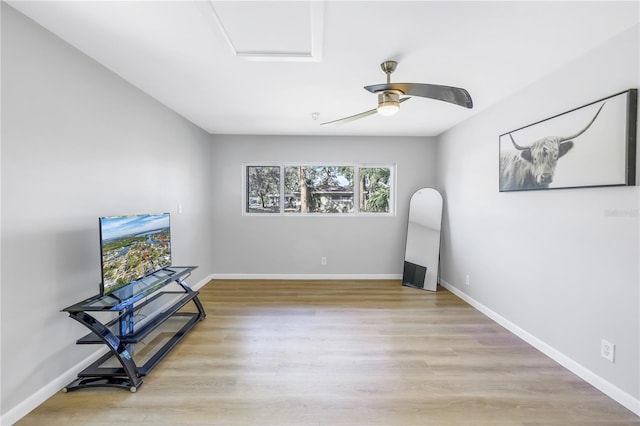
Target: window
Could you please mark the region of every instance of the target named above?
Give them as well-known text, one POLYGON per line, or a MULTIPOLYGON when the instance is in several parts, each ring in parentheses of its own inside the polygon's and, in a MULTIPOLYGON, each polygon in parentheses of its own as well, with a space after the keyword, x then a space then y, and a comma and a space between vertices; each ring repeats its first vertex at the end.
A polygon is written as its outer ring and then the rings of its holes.
POLYGON ((321 214, 364 215, 375 214, 390 215, 394 213, 394 194, 393 180, 395 167, 388 165, 358 165, 283 164, 279 165, 245 165, 246 172, 244 214, 321 214))
POLYGON ((280 166, 247 166, 247 200, 246 213, 280 213, 280 166))
POLYGON ((390 197, 391 193, 390 182, 391 169, 387 167, 378 167, 372 168, 364 167, 359 169, 359 181, 360 185, 359 198, 359 209, 361 212, 380 213, 390 213, 390 197))
POLYGON ((354 190, 353 186, 354 166, 285 166, 285 212, 308 213, 354 213, 354 190))

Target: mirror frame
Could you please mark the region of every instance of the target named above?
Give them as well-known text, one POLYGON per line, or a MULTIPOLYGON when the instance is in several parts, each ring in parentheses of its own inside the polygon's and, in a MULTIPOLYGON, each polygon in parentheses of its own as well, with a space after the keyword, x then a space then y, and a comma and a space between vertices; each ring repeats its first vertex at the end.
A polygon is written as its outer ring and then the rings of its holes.
POLYGON ((402 285, 432 291, 436 291, 439 277, 439 259, 441 240, 443 198, 440 192, 433 188, 425 187, 417 190, 411 197, 409 205, 409 210, 405 248, 404 264, 402 285))

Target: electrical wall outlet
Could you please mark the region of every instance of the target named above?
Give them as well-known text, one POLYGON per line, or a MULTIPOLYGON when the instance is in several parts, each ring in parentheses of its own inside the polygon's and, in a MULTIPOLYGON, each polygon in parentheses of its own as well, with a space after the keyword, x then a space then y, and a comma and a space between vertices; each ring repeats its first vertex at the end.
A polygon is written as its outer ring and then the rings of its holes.
POLYGON ((465 280, 465 282, 466 286, 470 286, 470 275, 467 274, 465 280))
POLYGON ((327 265, 327 258, 325 257, 321 257, 321 265, 327 265))
POLYGON ((601 343, 601 351, 600 353, 602 357, 613 363, 615 358, 615 344, 612 343, 602 338, 601 343))

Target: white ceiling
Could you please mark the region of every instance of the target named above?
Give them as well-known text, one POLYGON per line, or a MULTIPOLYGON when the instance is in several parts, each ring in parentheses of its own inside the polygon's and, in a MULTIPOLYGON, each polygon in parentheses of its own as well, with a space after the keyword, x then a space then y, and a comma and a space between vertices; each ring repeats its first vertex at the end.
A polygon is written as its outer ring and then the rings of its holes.
POLYGON ((360 1, 222 2, 194 1, 8 1, 9 4, 170 108, 207 131, 214 134, 311 135, 377 135, 434 136, 530 84, 639 22, 639 1, 565 2, 360 1), (320 126, 319 122, 332 120, 376 108, 376 96, 364 90, 362 86, 386 82, 378 64, 390 58, 400 62, 391 82, 433 83, 467 88, 475 102, 473 110, 423 98, 413 98, 402 104, 400 113, 392 117, 377 115, 339 126, 320 126), (311 119, 313 111, 321 113, 318 122, 311 119))

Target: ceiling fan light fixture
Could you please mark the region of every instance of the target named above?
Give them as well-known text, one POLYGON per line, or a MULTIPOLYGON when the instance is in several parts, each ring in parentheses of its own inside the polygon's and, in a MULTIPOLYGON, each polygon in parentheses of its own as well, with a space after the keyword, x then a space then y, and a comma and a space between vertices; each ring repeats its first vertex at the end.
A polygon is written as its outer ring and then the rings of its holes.
POLYGON ((390 116, 396 114, 399 110, 400 101, 399 100, 399 94, 397 93, 386 91, 378 94, 378 105, 377 110, 381 115, 390 116))

